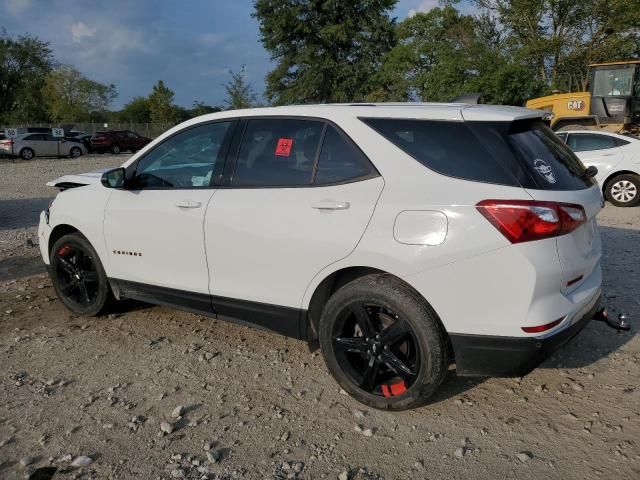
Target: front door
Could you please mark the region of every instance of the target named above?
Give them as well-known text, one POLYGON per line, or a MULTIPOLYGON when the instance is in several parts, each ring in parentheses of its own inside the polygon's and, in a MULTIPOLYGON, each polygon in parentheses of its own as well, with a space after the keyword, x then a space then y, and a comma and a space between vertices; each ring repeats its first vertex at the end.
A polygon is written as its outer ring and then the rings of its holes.
POLYGON ((144 298, 150 294, 164 298, 170 303, 179 303, 196 310, 210 310, 209 287, 209 274, 205 252, 203 224, 206 210, 215 191, 214 184, 223 166, 225 151, 224 140, 231 128, 232 122, 204 124, 186 129, 169 138, 142 157, 135 166, 135 174, 126 189, 114 190, 105 209, 104 233, 109 255, 110 272, 124 287, 125 296, 144 298))
POLYGON ((221 315, 238 316, 286 334, 296 335, 295 311, 300 308, 304 293, 311 280, 325 267, 349 255, 353 250, 366 229, 383 186, 383 180, 361 151, 338 128, 320 121, 271 118, 249 120, 238 129, 244 128, 233 175, 226 178, 226 185, 217 191, 211 202, 205 218, 205 239, 210 271, 210 289, 215 310, 221 315))

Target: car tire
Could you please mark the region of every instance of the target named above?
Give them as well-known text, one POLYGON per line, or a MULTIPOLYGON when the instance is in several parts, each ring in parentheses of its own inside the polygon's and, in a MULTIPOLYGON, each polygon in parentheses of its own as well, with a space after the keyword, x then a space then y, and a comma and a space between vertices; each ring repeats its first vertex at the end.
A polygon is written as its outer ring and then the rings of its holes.
POLYGON ((82 151, 81 149, 77 147, 73 147, 70 151, 70 157, 73 158, 78 158, 82 156, 82 151))
POLYGON ((24 160, 30 160, 34 158, 35 156, 35 152, 30 148, 24 148, 20 151, 19 156, 24 160))
POLYGON ((640 204, 640 175, 628 174, 622 174, 614 177, 607 182, 605 186, 604 193, 607 200, 613 205, 621 207, 631 207, 640 204))
POLYGON ((111 149, 110 147, 110 152, 115 155, 115 154, 119 154, 121 150, 119 146, 120 145, 112 145, 111 149))
POLYGON ((397 411, 414 408, 423 404, 438 388, 444 379, 448 369, 448 343, 446 333, 436 314, 424 299, 411 288, 394 277, 383 273, 359 278, 342 287, 331 296, 322 312, 319 329, 319 341, 327 367, 340 386, 355 399, 373 408, 397 411))
POLYGON ((55 242, 51 250, 49 271, 55 291, 65 307, 76 314, 94 316, 106 312, 115 300, 103 267, 95 250, 87 239, 79 233, 72 233, 63 236, 55 242))

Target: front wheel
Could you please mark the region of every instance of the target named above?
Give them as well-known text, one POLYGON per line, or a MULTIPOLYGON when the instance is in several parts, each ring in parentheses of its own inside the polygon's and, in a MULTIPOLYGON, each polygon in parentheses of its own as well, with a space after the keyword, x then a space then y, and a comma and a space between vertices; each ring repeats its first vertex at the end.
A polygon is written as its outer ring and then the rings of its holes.
POLYGON ((615 177, 606 183, 605 192, 606 199, 615 206, 626 207, 634 206, 640 203, 640 176, 631 174, 623 174, 615 177))
POLYGON ((320 344, 328 369, 342 388, 359 401, 375 408, 391 410, 403 410, 419 406, 437 390, 447 373, 447 345, 446 334, 435 313, 419 295, 400 281, 388 275, 381 274, 359 278, 339 289, 329 300, 322 313, 319 331, 320 344))
POLYGON ((85 315, 97 315, 104 311, 114 299, 105 273, 97 254, 91 244, 80 233, 72 233, 62 237, 55 242, 50 253, 50 273, 53 285, 59 298, 68 309, 75 313, 85 315))

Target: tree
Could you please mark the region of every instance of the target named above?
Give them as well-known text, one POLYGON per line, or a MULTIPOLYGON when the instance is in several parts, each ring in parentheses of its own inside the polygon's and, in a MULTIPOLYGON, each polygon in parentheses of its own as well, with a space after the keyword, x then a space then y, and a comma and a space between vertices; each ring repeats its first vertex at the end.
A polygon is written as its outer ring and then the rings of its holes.
POLYGON ((640 57, 640 9, 637 1, 623 0, 582 0, 578 2, 571 0, 475 0, 478 5, 495 16, 513 45, 519 50, 524 62, 535 65, 535 77, 553 89, 568 90, 585 89, 588 78, 588 64, 595 62, 631 59, 640 57))
POLYGON ((250 108, 256 104, 257 98, 252 86, 245 78, 245 65, 242 65, 240 72, 235 73, 230 71, 231 78, 224 86, 227 96, 224 102, 228 110, 250 108))
POLYGON ((120 121, 139 123, 148 123, 150 120, 150 115, 151 107, 149 97, 136 96, 124 106, 122 110, 117 115, 120 121))
POLYGON ((531 69, 503 38, 495 21, 487 16, 476 17, 460 14, 453 6, 443 8, 436 8, 426 13, 418 13, 400 23, 397 29, 398 44, 385 56, 383 64, 378 73, 380 86, 369 96, 373 100, 401 101, 405 100, 450 101, 465 93, 478 92, 483 93, 483 102, 492 103, 522 104, 528 97, 538 95, 545 87, 533 79, 534 75, 531 69))
POLYGON ((355 2, 336 0, 256 0, 254 16, 260 21, 261 41, 277 65, 266 77, 266 95, 275 104, 322 102, 345 102, 362 101, 377 88, 375 74, 381 65, 383 55, 393 47, 395 19, 390 18, 390 13, 397 0, 363 0, 355 2))
POLYGON ((192 107, 189 112, 189 115, 191 118, 207 114, 221 111, 221 107, 215 107, 208 105, 201 101, 194 101, 192 107))
POLYGON ((29 35, 19 36, 13 40, 3 30, 0 34, 0 122, 8 124, 14 122, 22 123, 35 120, 39 121, 47 119, 47 114, 42 97, 42 89, 47 75, 53 67, 54 61, 49 44, 29 35))
POLYGON ((153 90, 149 97, 150 115, 151 122, 164 124, 169 123, 175 123, 177 120, 178 113, 174 104, 174 92, 166 86, 162 80, 159 80, 157 84, 153 86, 153 90))
POLYGON ((63 65, 48 73, 42 92, 50 117, 56 122, 71 121, 86 121, 91 119, 92 112, 104 112, 109 105, 117 95, 114 84, 105 85, 86 78, 74 67, 67 65, 63 65))

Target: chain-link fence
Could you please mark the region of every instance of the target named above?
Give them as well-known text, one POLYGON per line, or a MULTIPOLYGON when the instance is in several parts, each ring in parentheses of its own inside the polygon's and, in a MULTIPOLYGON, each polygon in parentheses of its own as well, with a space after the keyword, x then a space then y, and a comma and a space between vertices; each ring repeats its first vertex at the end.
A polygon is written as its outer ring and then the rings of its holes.
POLYGON ((0 133, 3 132, 5 127, 10 128, 55 128, 63 126, 69 130, 82 131, 92 135, 98 131, 113 130, 129 130, 141 135, 152 139, 158 136, 175 125, 174 123, 141 123, 125 122, 103 123, 79 122, 81 123, 66 122, 60 124, 52 123, 33 123, 6 125, 1 127, 0 133), (69 125, 74 127, 68 128, 69 125))

